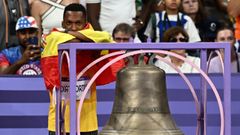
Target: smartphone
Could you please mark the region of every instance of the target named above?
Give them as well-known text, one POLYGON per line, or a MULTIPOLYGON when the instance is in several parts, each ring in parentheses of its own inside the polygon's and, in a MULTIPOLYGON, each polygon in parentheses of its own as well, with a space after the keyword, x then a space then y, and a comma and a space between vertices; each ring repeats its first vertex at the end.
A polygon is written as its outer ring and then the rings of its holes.
POLYGON ((38 45, 38 38, 36 37, 32 37, 28 39, 28 43, 34 45, 38 45))

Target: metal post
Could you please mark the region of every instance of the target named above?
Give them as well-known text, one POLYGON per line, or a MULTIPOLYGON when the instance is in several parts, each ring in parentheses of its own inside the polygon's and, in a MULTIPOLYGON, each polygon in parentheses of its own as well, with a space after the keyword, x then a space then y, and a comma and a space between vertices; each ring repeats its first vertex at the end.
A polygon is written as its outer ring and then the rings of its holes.
POLYGON ((224 104, 225 126, 225 135, 231 135, 231 45, 228 43, 226 43, 224 51, 224 104))
POLYGON ((70 93, 70 115, 69 113, 70 117, 70 135, 76 135, 76 52, 77 50, 71 47, 70 48, 70 70, 69 68, 70 73, 69 77, 70 85, 70 89, 69 87, 70 93))
MULTIPOLYGON (((206 135, 207 133, 207 112, 206 114, 207 110, 207 91, 206 82, 204 78, 202 76, 201 78, 201 95, 199 96, 201 96, 200 100, 201 98, 200 105, 200 112, 201 110, 200 115, 201 113, 200 120, 200 135, 206 135)), ((201 68, 206 74, 207 70, 207 50, 205 49, 201 49, 201 68)))

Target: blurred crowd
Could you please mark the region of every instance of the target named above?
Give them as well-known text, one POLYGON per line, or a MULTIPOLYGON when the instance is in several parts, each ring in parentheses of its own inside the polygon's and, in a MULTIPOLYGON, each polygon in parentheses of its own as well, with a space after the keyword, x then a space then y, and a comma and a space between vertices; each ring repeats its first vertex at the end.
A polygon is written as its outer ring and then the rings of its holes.
MULTIPOLYGON (((234 55, 231 59, 237 61, 236 71, 240 71, 238 63, 239 59, 238 57, 240 37, 240 4, 239 0, 155 0, 122 0, 120 1, 112 0, 42 0, 2 0, 0 3, 1 8, 0 11, 0 31, 0 74, 10 74, 18 72, 17 69, 30 62, 39 59, 41 51, 42 51, 46 43, 46 37, 54 28, 64 32, 63 23, 63 18, 64 8, 71 3, 79 3, 85 7, 87 19, 93 29, 97 31, 105 31, 112 35, 113 40, 116 42, 132 42, 136 43, 145 42, 201 42, 230 42, 232 46, 234 55), (181 33, 186 33, 185 38, 188 40, 164 40, 164 34, 172 27, 182 28, 181 33), (30 31, 26 32, 16 28, 19 24, 18 19, 24 16, 33 17, 37 27, 22 27, 37 31, 30 31), (19 50, 20 55, 12 60, 10 53, 17 53, 16 49, 13 51, 6 53, 6 49, 8 49, 17 46, 22 46, 19 50), (226 40, 220 40, 218 39, 223 28, 228 29, 230 33, 225 33, 221 35, 223 39, 226 38, 226 40), (29 44, 33 44, 30 39, 34 37, 35 39, 37 47, 25 47, 29 44), (9 66, 18 64, 14 69, 6 70, 9 66), (26 55, 28 50, 34 50, 30 55, 26 55), (27 33, 26 39, 20 36, 27 33), (23 61, 22 56, 25 56, 23 61)), ((199 57, 199 50, 184 50, 184 56, 199 57)), ((176 36, 180 33, 175 33, 176 35, 169 35, 173 37, 176 36)), ((220 50, 222 56, 224 55, 220 50)), ((30 21, 29 23, 34 23, 30 21)))

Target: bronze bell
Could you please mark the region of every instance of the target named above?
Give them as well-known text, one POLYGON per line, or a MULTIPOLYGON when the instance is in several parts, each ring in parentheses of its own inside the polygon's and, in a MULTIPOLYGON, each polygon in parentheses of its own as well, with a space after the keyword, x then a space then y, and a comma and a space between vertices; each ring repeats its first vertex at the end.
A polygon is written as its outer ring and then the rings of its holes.
POLYGON ((161 69, 152 65, 131 65, 122 69, 118 72, 116 84, 115 100, 110 118, 107 124, 100 133, 100 135, 183 135, 182 131, 179 130, 176 125, 175 122, 171 116, 169 108, 166 90, 165 76, 165 72, 161 69))

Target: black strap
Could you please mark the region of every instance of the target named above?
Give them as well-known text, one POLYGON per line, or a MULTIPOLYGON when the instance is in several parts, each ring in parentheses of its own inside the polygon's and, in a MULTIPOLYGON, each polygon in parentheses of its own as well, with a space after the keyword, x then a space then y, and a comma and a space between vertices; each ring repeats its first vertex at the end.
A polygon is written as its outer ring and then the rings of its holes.
POLYGON ((240 65, 239 61, 239 57, 237 52, 235 52, 236 54, 237 67, 237 72, 240 72, 240 66, 239 63, 240 65))
MULTIPOLYGON (((166 11, 164 15, 163 26, 163 32, 165 32, 168 28, 172 27, 171 22, 169 20, 167 12, 166 11), (166 23, 166 21, 168 26, 167 28, 166 23)), ((183 27, 182 26, 182 25, 180 17, 179 18, 179 13, 177 13, 177 26, 183 27)))

